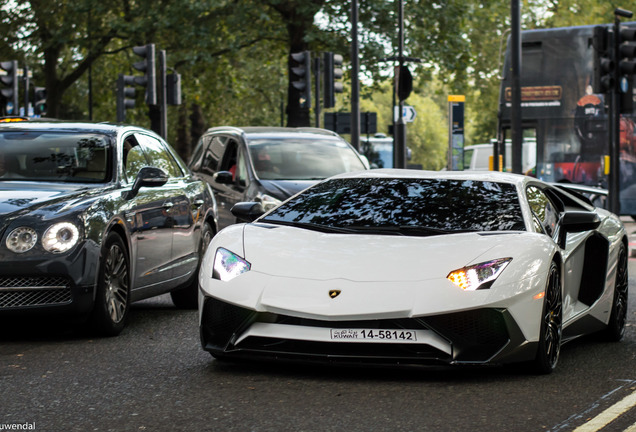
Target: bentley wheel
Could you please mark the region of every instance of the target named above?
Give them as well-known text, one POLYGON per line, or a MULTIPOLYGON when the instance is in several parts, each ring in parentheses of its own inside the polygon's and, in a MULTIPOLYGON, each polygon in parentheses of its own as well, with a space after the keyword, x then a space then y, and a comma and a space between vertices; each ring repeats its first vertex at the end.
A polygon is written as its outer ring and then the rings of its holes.
POLYGON ((628 291, 628 260, 625 246, 621 244, 618 254, 615 287, 611 315, 605 333, 606 339, 610 341, 617 341, 621 340, 625 332, 626 321, 627 317, 628 291))
POLYGON ((213 231, 208 223, 204 223, 202 229, 200 243, 199 264, 192 281, 188 283, 185 287, 176 289, 170 293, 173 302, 176 307, 182 309, 196 309, 198 306, 198 277, 200 264, 211 240, 213 236, 213 231))
POLYGON ((128 254, 121 237, 115 233, 110 233, 106 239, 101 257, 95 304, 91 318, 92 327, 100 334, 106 336, 116 336, 123 330, 128 316, 130 297, 130 275, 128 254))
POLYGON ((546 287, 540 329, 540 335, 537 353, 534 363, 534 367, 537 373, 547 374, 552 372, 555 368, 557 364, 559 356, 562 334, 562 300, 560 272, 556 263, 552 262, 551 264, 546 287))

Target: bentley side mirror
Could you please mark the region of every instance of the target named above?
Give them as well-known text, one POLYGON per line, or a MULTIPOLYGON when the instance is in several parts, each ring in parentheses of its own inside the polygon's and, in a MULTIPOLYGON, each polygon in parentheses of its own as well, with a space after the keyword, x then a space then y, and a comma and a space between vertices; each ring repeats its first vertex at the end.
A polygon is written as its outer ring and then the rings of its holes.
POLYGON ((147 166, 140 169, 136 177, 131 190, 126 194, 125 199, 130 199, 134 198, 142 187, 160 187, 166 184, 169 178, 169 177, 161 168, 149 166, 147 166))

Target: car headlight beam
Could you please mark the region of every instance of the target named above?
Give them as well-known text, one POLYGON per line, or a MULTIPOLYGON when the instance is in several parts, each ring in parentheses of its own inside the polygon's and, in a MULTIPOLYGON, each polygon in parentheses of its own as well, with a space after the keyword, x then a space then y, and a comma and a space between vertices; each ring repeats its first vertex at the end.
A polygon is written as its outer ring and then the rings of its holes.
POLYGON ((38 237, 37 232, 33 229, 29 227, 18 227, 10 232, 8 236, 7 235, 6 245, 8 249, 15 253, 24 253, 32 249, 36 244, 38 237))
POLYGON ((450 281, 462 289, 467 291, 471 291, 483 289, 489 289, 513 258, 503 258, 485 262, 455 270, 449 273, 447 277, 450 281))
POLYGON ((251 264, 236 254, 224 248, 218 248, 215 254, 212 278, 224 281, 230 281, 241 274, 250 270, 251 264))
POLYGON ((79 241, 79 230, 75 225, 69 222, 60 222, 51 226, 46 230, 42 239, 42 245, 46 251, 54 253, 62 253, 67 251, 73 247, 79 241))

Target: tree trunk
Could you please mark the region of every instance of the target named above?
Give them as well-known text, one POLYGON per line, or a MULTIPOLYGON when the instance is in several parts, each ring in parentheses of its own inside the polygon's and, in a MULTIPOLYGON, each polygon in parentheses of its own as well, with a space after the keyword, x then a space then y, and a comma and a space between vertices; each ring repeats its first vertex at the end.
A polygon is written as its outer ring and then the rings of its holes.
POLYGON ((191 107, 191 113, 189 118, 191 122, 190 137, 191 140, 190 151, 195 147, 199 139, 205 132, 207 128, 205 119, 200 105, 192 102, 191 107))
POLYGON ((175 149, 182 159, 187 162, 191 154, 191 143, 188 131, 187 104, 182 103, 178 109, 177 134, 176 140, 174 146, 175 149))

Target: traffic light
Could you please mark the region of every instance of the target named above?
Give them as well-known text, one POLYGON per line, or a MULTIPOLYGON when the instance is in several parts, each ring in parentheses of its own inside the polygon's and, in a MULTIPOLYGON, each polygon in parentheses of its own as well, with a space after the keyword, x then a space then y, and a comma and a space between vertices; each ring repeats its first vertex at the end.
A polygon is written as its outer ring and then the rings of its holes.
POLYGON ((134 108, 136 91, 134 87, 129 87, 127 86, 136 84, 137 77, 121 74, 119 74, 117 84, 117 122, 122 123, 126 121, 126 109, 134 108))
POLYGON ((410 71, 406 65, 402 65, 397 67, 398 73, 397 92, 398 98, 400 102, 406 100, 412 92, 413 88, 413 80, 412 75, 410 71))
POLYGON ((325 79, 324 86, 325 87, 324 94, 324 108, 330 108, 335 106, 335 93, 343 93, 343 83, 336 81, 342 78, 343 74, 342 66, 343 60, 343 56, 339 54, 335 54, 331 52, 325 52, 323 56, 324 58, 324 71, 325 69, 324 78, 325 79))
POLYGON ((182 101, 181 92, 181 74, 176 73, 166 75, 166 82, 167 104, 170 105, 181 105, 182 101))
POLYGON ((291 82, 293 87, 300 91, 300 107, 311 107, 311 51, 304 51, 299 53, 292 53, 291 57, 295 64, 291 68, 292 77, 291 82))
POLYGON ((614 72, 613 46, 610 42, 610 35, 608 27, 602 26, 597 26, 594 28, 593 41, 594 56, 593 73, 593 91, 598 94, 611 92, 614 87, 615 81, 613 76, 614 72))
POLYGON ((34 115, 46 115, 47 111, 47 102, 46 98, 47 96, 47 92, 45 87, 34 87, 33 99, 34 115))
POLYGON ((155 66, 155 44, 146 44, 148 45, 133 47, 133 53, 144 58, 144 60, 134 63, 133 67, 138 70, 144 72, 144 77, 135 77, 135 83, 146 88, 146 103, 149 105, 157 105, 157 92, 155 66))
POLYGON ((634 106, 633 85, 633 81, 636 70, 636 61, 633 60, 636 55, 636 28, 630 27, 620 26, 619 33, 619 48, 618 50, 619 54, 618 67, 619 79, 618 88, 620 95, 620 112, 631 114, 634 106))
POLYGON ((11 114, 17 115, 19 110, 18 107, 18 62, 15 60, 11 61, 0 62, 0 68, 7 73, 1 76, 0 79, 6 88, 2 88, 0 92, 7 100, 11 104, 11 108, 6 110, 11 114))

